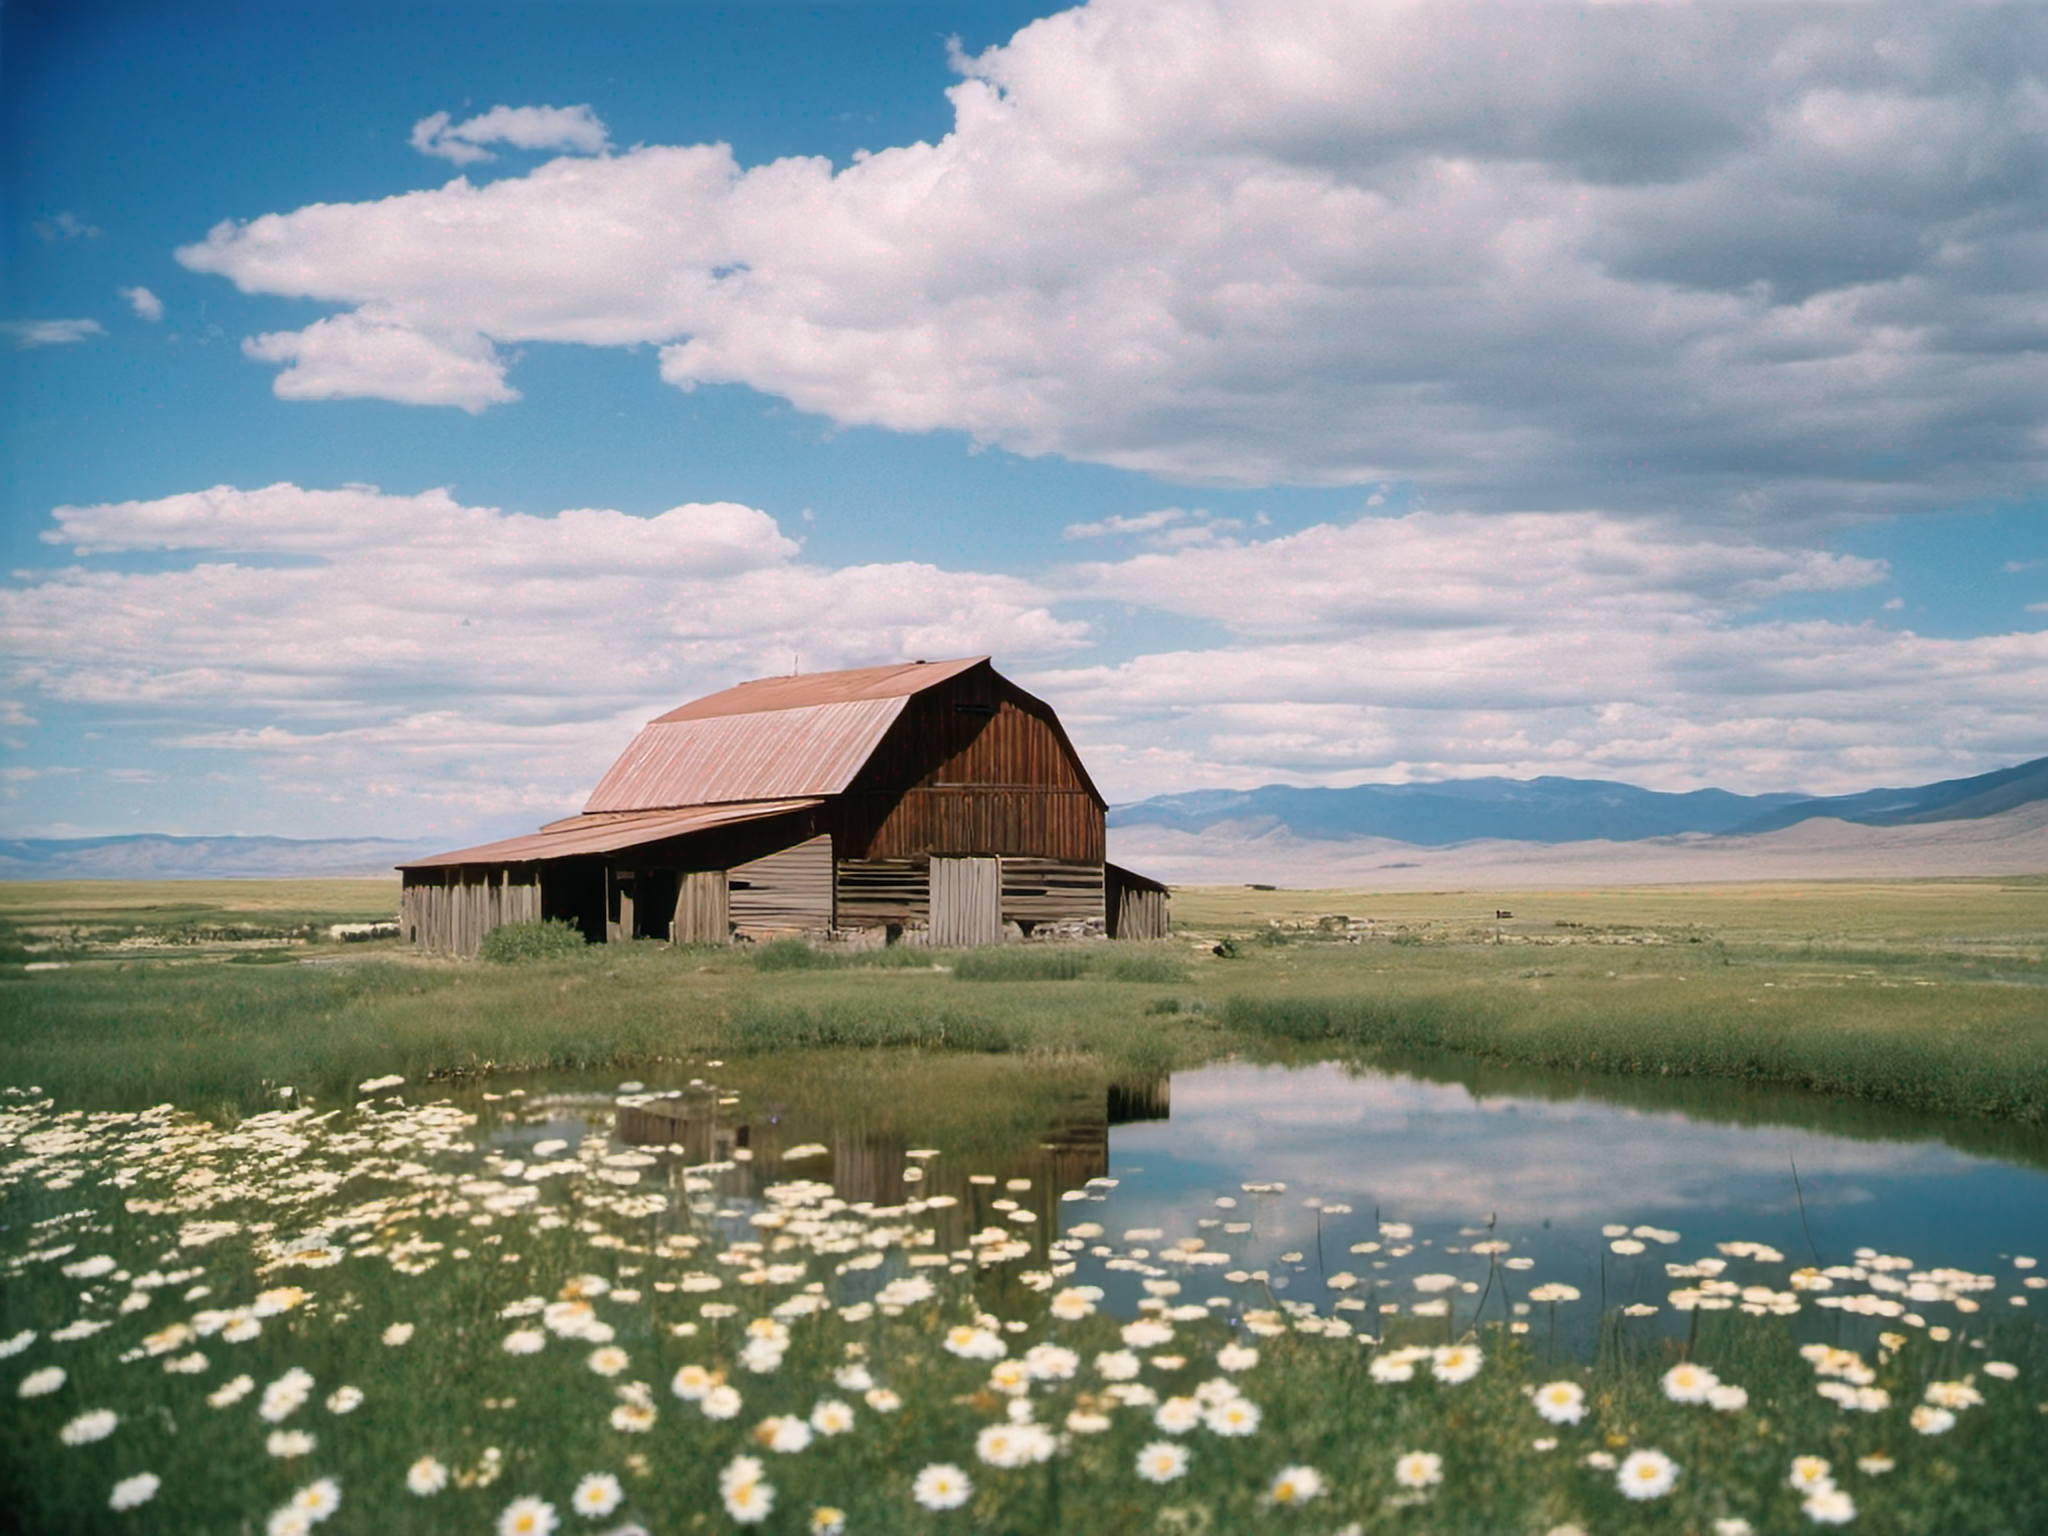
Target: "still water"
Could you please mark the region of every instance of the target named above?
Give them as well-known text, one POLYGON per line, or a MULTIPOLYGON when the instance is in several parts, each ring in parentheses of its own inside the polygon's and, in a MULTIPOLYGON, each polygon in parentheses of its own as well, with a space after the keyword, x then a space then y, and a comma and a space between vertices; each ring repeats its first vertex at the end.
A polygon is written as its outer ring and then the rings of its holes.
POLYGON ((1707 1085, 1515 1078, 1429 1061, 1396 1071, 1333 1063, 1224 1063, 1145 1082, 1122 1082, 1000 1058, 819 1056, 702 1063, 674 1082, 616 1085, 548 1078, 500 1099, 500 1146, 607 1134, 622 1144, 684 1142, 693 1161, 730 1161, 695 1214, 743 1224, 766 1184, 798 1177, 833 1183, 842 1199, 909 1208, 954 1249, 995 1228, 1132 1307, 1168 1249, 1189 1300, 1216 1291, 1348 1308, 1360 1326, 1445 1292, 1455 1319, 1508 1314, 1536 1284, 1565 1283, 1582 1295, 1572 1333, 1584 1333, 1598 1304, 1658 1306, 1657 1327, 1678 1327, 1666 1265, 1712 1256, 1723 1242, 1766 1244, 1791 1264, 1842 1265, 1873 1252, 1999 1277, 1986 1307, 2048 1306, 2048 1294, 2024 1262, 2048 1249, 2048 1139, 2033 1133, 1905 1118, 1783 1094, 1753 1094, 1707 1085))

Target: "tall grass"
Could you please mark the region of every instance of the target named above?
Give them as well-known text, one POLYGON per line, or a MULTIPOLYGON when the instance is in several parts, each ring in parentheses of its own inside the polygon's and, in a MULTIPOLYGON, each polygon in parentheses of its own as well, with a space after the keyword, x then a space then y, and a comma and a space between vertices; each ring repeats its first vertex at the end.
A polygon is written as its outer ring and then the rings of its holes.
POLYGON ((2033 1125, 2048 1123, 2048 1027, 2021 1018, 1960 1019, 1949 1029, 1928 1028, 1926 1001, 1869 999, 1855 1024, 1789 1009, 1733 1006, 1723 997, 1698 1002, 1636 992, 1595 1009, 1576 997, 1563 1002, 1467 995, 1285 997, 1237 995, 1224 1002, 1221 1021, 1242 1035, 1355 1049, 1449 1052, 1485 1060, 1595 1073, 1707 1079, 1798 1088, 1809 1093, 1959 1115, 1998 1117, 2033 1125))

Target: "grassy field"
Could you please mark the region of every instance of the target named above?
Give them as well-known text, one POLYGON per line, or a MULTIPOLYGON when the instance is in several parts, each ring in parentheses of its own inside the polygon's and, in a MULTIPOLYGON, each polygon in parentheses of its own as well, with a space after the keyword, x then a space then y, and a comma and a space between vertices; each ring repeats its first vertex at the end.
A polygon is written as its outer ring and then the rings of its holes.
POLYGON ((397 943, 339 944, 322 937, 329 924, 389 917, 396 889, 378 881, 0 885, 0 987, 10 1021, 0 1040, 0 1079, 43 1085, 68 1103, 258 1106, 283 1086, 334 1096, 363 1076, 637 1064, 696 1054, 877 1045, 1089 1059, 1106 1071, 1151 1073, 1239 1052, 1415 1057, 1570 1074, 1711 1081, 2023 1126, 2048 1121, 2048 879, 1517 893, 1506 911, 1481 895, 1192 890, 1176 894, 1176 938, 1154 945, 815 955, 789 948, 676 950, 649 943, 593 948, 568 960, 505 966, 420 960, 397 943))

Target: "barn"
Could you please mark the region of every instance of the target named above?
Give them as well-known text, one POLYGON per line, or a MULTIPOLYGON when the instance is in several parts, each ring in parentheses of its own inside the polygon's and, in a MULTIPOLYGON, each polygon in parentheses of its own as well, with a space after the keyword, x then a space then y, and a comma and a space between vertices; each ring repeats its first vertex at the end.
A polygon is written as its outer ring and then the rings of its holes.
POLYGON ((1167 887, 1105 862, 1105 804, 1052 710, 978 657, 754 680, 692 702, 650 721, 607 772, 580 813, 518 837, 403 864, 402 931, 425 951, 471 955, 491 928, 525 919, 563 919, 594 943, 646 938, 702 944, 790 935, 979 946, 1031 934, 1155 938, 1167 933, 1167 887))

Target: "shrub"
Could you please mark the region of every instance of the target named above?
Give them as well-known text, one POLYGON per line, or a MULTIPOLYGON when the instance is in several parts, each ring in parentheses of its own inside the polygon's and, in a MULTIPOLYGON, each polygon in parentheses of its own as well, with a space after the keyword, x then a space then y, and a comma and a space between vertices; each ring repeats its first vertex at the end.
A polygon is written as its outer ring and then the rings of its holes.
POLYGON ((584 952, 587 946, 579 929, 558 918, 501 925, 484 936, 478 951, 481 960, 498 963, 562 958, 584 952))

